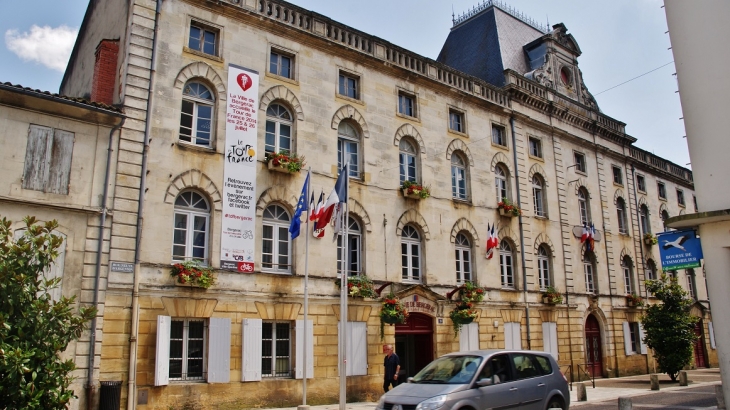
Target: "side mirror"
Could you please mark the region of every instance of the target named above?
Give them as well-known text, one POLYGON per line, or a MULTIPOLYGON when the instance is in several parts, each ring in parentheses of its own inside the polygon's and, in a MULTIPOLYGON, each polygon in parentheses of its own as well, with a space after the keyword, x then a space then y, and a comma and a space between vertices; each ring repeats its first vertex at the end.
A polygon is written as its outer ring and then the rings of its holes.
POLYGON ((413 377, 408 377, 406 381, 408 383, 412 383, 413 379, 413 377))
POLYGON ((493 378, 483 378, 479 380, 476 383, 478 387, 482 387, 494 385, 493 378))

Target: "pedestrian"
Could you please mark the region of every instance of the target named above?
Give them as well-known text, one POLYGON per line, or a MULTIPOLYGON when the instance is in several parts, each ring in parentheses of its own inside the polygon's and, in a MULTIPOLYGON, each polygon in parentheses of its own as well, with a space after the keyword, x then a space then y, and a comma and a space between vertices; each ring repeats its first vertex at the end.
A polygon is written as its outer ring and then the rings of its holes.
POLYGON ((390 386, 396 387, 398 384, 398 374, 400 369, 400 365, 399 358, 393 351, 392 345, 386 345, 385 348, 386 355, 384 359, 384 382, 383 387, 385 392, 388 392, 390 386))

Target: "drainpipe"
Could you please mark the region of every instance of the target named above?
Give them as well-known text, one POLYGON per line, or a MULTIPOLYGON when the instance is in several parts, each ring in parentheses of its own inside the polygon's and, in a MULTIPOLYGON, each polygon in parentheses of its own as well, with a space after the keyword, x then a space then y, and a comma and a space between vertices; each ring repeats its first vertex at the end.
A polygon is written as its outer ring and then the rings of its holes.
MULTIPOLYGON (((644 260, 643 244, 641 240, 642 235, 641 230, 641 220, 639 215, 640 211, 638 205, 638 200, 636 188, 635 166, 631 163, 631 169, 633 185, 635 208, 635 210, 639 228, 639 239, 640 237, 639 249, 641 257, 641 269, 645 272, 644 260)), ((647 375, 649 372, 649 356, 648 351, 645 356, 646 362, 646 369, 647 375)), ((644 290, 644 298, 648 303, 648 291, 645 285, 644 290)), ((637 272, 637 279, 639 275, 639 272, 637 272)), ((646 223, 649 223, 648 219, 646 223)), ((637 262, 637 266, 639 265, 637 262)))
MULTIPOLYGON (((523 296, 525 305, 526 323, 527 349, 531 348, 530 315, 529 305, 527 299, 527 275, 525 263, 525 250, 524 243, 523 220, 521 213, 518 217, 520 241, 523 287, 523 296)), ((519 169, 517 160, 516 140, 514 122, 514 116, 510 116, 510 123, 512 138, 513 158, 515 169, 516 193, 517 206, 522 209, 521 199, 519 185, 519 169)))
POLYGON ((157 53, 157 38, 159 27, 159 19, 161 11, 162 0, 156 0, 156 7, 152 46, 152 55, 150 67, 150 80, 148 90, 148 99, 145 120, 145 131, 143 147, 143 155, 141 167, 140 184, 137 215, 137 226, 134 263, 134 271, 131 312, 132 316, 130 339, 130 348, 128 372, 127 410, 134 410, 136 403, 136 374, 138 335, 140 267, 140 254, 142 234, 144 204, 146 187, 146 179, 150 137, 151 131, 152 100, 155 80, 157 53))
MULTIPOLYGON (((108 198, 108 189, 111 170, 111 165, 113 149, 114 133, 121 128, 125 121, 126 117, 121 117, 121 121, 113 127, 109 134, 109 140, 103 190, 101 202, 101 216, 97 249, 94 285, 93 302, 93 308, 98 309, 98 301, 104 234, 106 219, 108 212, 107 204, 108 198)), ((97 314, 92 319, 90 329, 90 341, 88 359, 87 381, 86 388, 87 408, 91 410, 96 386, 93 376, 95 361, 95 350, 97 319, 97 314)))

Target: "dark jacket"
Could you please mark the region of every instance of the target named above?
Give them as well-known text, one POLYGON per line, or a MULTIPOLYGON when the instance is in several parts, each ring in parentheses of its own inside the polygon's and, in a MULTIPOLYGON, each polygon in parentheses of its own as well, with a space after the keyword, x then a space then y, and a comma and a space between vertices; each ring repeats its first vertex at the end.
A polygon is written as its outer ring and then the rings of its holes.
POLYGON ((394 352, 390 357, 386 355, 384 359, 385 379, 390 380, 394 379, 396 372, 397 367, 400 365, 399 358, 394 352))

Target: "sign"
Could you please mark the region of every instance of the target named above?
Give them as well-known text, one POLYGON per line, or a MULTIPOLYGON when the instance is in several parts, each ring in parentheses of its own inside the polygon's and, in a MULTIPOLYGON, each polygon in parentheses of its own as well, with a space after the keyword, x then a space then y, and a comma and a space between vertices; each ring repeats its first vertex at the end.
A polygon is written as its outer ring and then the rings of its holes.
POLYGON ((415 312, 426 313, 435 316, 436 314, 436 307, 433 302, 418 295, 412 295, 402 300, 405 308, 410 312, 415 312))
POLYGON ((228 75, 226 110, 226 126, 224 160, 224 172, 221 241, 221 268, 235 270, 239 272, 254 272, 256 174, 257 144, 258 72, 229 64, 228 75))
POLYGON ((658 243, 660 254, 662 270, 668 271, 693 268, 702 266, 700 261, 703 257, 700 240, 696 235, 694 230, 686 230, 682 231, 673 231, 657 234, 658 243))
POLYGON ((114 272, 133 273, 134 271, 134 264, 132 263, 111 261, 111 271, 114 272))

